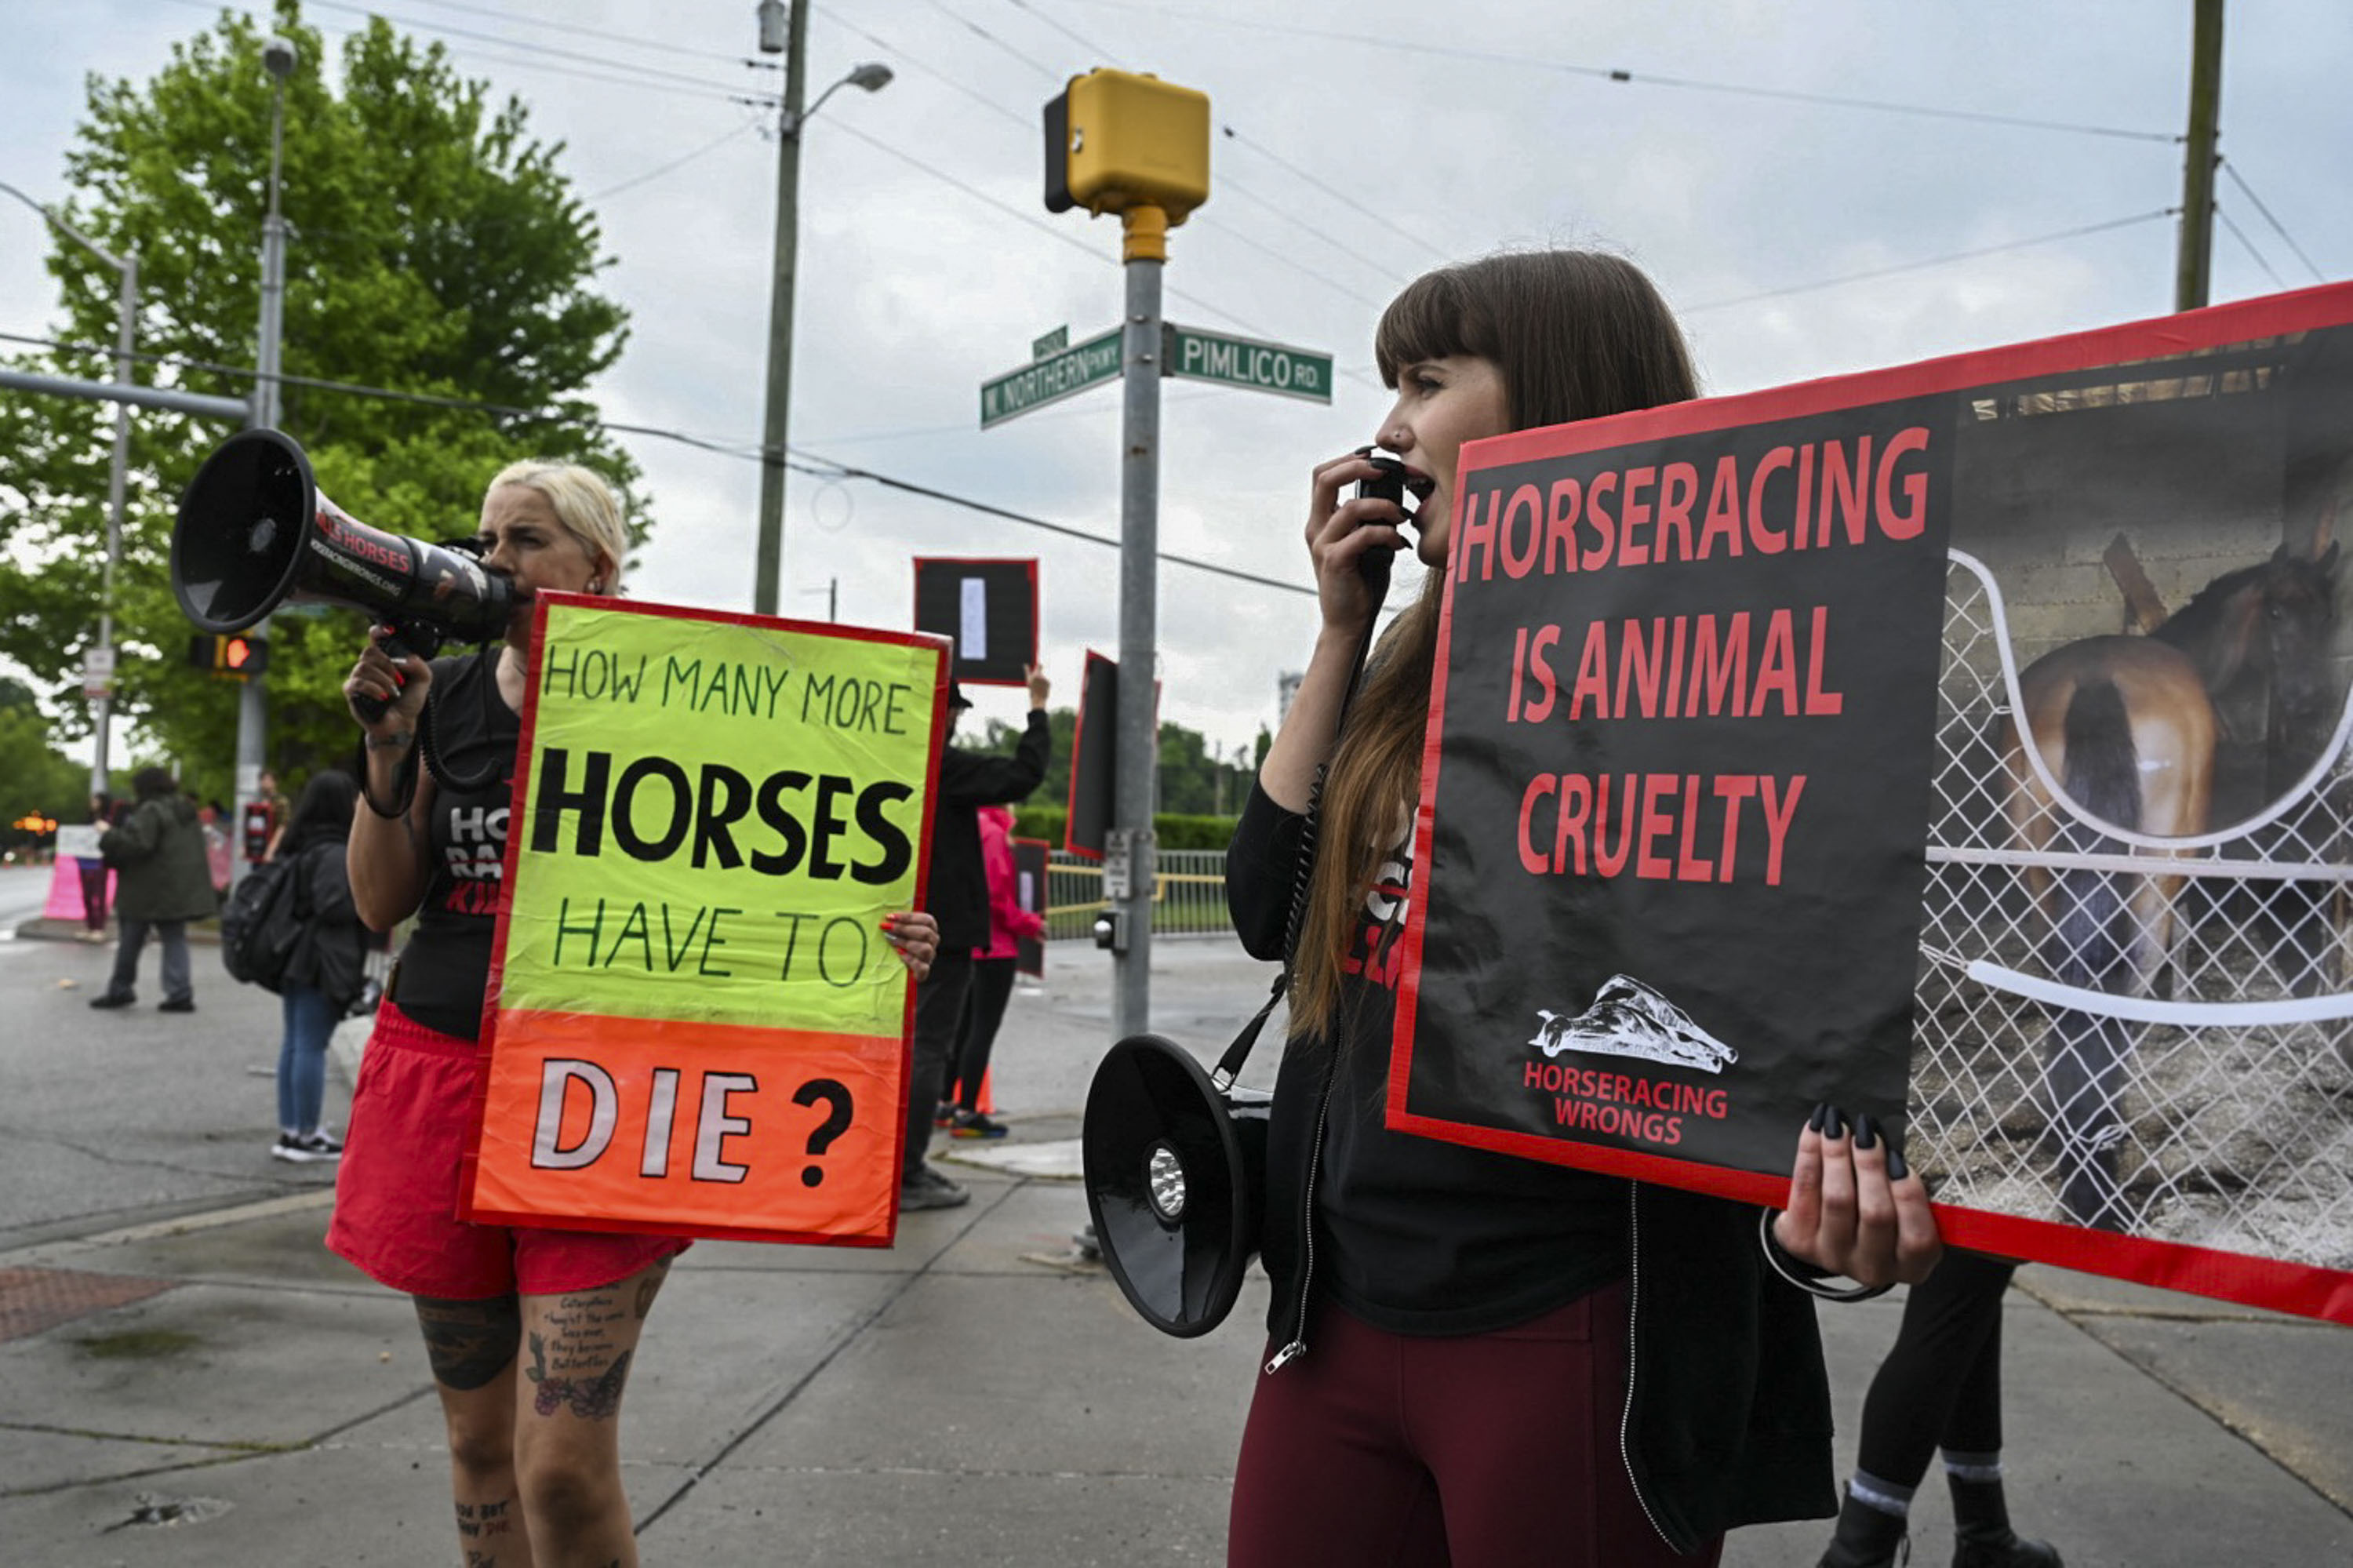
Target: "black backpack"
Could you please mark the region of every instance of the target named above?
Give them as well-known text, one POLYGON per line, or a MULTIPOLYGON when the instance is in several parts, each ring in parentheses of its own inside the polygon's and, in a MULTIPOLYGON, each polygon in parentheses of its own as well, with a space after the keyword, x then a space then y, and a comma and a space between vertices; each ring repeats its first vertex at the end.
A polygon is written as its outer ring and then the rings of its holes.
POLYGON ((258 984, 273 992, 280 992, 292 955, 304 932, 301 856, 270 861, 249 868, 232 891, 220 916, 220 948, 225 968, 237 981, 258 984))

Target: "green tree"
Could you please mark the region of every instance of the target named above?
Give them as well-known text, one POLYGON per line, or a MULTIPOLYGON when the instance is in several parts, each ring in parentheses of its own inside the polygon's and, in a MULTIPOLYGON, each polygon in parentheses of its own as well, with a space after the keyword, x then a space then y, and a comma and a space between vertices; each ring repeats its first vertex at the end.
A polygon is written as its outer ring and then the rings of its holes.
MULTIPOLYGON (((301 63, 286 84, 281 209, 290 227, 281 362, 285 374, 534 411, 522 417, 288 384, 281 426, 308 451, 322 492, 372 524, 434 540, 471 534, 484 481, 509 459, 541 454, 591 463, 628 493, 638 470, 598 425, 581 388, 617 359, 626 338, 626 313, 590 286, 604 266, 597 226, 558 166, 562 148, 532 140, 522 102, 491 103, 486 84, 459 79, 439 46, 418 46, 378 16, 345 42, 332 84, 296 0, 278 0, 273 29, 295 40, 301 63)), ((226 13, 145 84, 91 79, 87 118, 67 159, 67 219, 111 251, 139 258, 139 349, 158 356, 136 378, 243 399, 256 358, 262 225, 268 203, 271 90, 255 20, 226 13)), ((112 409, 104 403, 0 393, 0 647, 64 699, 97 620, 112 409)), ((205 795, 227 794, 237 688, 186 665, 187 631, 167 582, 168 545, 179 492, 227 429, 189 416, 135 411, 129 511, 117 596, 118 705, 205 795)), ((353 732, 338 691, 363 634, 357 615, 283 616, 272 625, 269 762, 285 778, 349 749, 353 732)), ((63 343, 113 344, 117 275, 78 246, 54 238, 48 266, 64 291, 63 343)), ((16 360, 24 367, 90 379, 114 379, 105 354, 59 348, 16 360)), ((87 726, 79 702, 62 703, 63 725, 87 726)))
POLYGON ((52 818, 60 822, 81 822, 88 818, 90 769, 58 752, 51 744, 51 724, 40 711, 30 691, 20 683, 0 676, 0 841, 12 846, 35 842, 37 836, 17 831, 12 824, 29 815, 52 818))

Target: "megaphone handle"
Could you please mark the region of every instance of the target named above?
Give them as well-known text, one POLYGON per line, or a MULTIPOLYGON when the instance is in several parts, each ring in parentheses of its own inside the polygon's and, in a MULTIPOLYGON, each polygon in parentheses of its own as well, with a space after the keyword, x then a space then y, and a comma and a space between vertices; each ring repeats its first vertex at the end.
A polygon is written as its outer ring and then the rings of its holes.
MULTIPOLYGON (((395 622, 385 633, 373 637, 375 646, 396 663, 419 653, 405 639, 407 629, 395 622)), ((350 706, 364 723, 371 726, 381 721, 392 706, 392 700, 363 695, 350 697, 350 706)), ((405 684, 406 678, 395 670, 396 683, 405 684)))

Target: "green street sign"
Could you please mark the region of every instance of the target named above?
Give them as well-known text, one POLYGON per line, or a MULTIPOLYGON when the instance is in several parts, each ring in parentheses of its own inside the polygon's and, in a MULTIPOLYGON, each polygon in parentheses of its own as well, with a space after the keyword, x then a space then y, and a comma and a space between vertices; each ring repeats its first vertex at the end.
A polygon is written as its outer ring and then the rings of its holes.
POLYGON ((1328 404, 1332 402, 1333 357, 1307 350, 1166 323, 1164 375, 1241 387, 1328 404))
POLYGON ((1122 374, 1122 328, 1114 327, 1103 334, 981 385, 980 428, 984 429, 1027 412, 1072 396, 1102 382, 1118 378, 1122 374))
POLYGON ((1041 361, 1068 348, 1068 327, 1066 323, 1034 340, 1032 345, 1033 361, 1041 361))

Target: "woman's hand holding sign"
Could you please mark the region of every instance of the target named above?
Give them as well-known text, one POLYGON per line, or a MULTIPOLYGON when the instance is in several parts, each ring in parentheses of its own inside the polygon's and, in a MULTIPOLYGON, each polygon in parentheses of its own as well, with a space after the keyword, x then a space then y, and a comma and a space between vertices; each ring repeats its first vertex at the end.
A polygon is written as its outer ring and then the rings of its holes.
POLYGON ((1857 1118, 1852 1129, 1837 1107, 1819 1107, 1800 1135, 1787 1210, 1772 1218, 1772 1241, 1794 1258, 1870 1287, 1918 1282, 1929 1276, 1942 1254, 1942 1242, 1926 1187, 1866 1116, 1857 1118))
POLYGON ((881 926, 886 939, 895 948, 914 980, 921 981, 927 976, 938 947, 938 927, 934 916, 924 911, 902 911, 884 917, 881 926))

